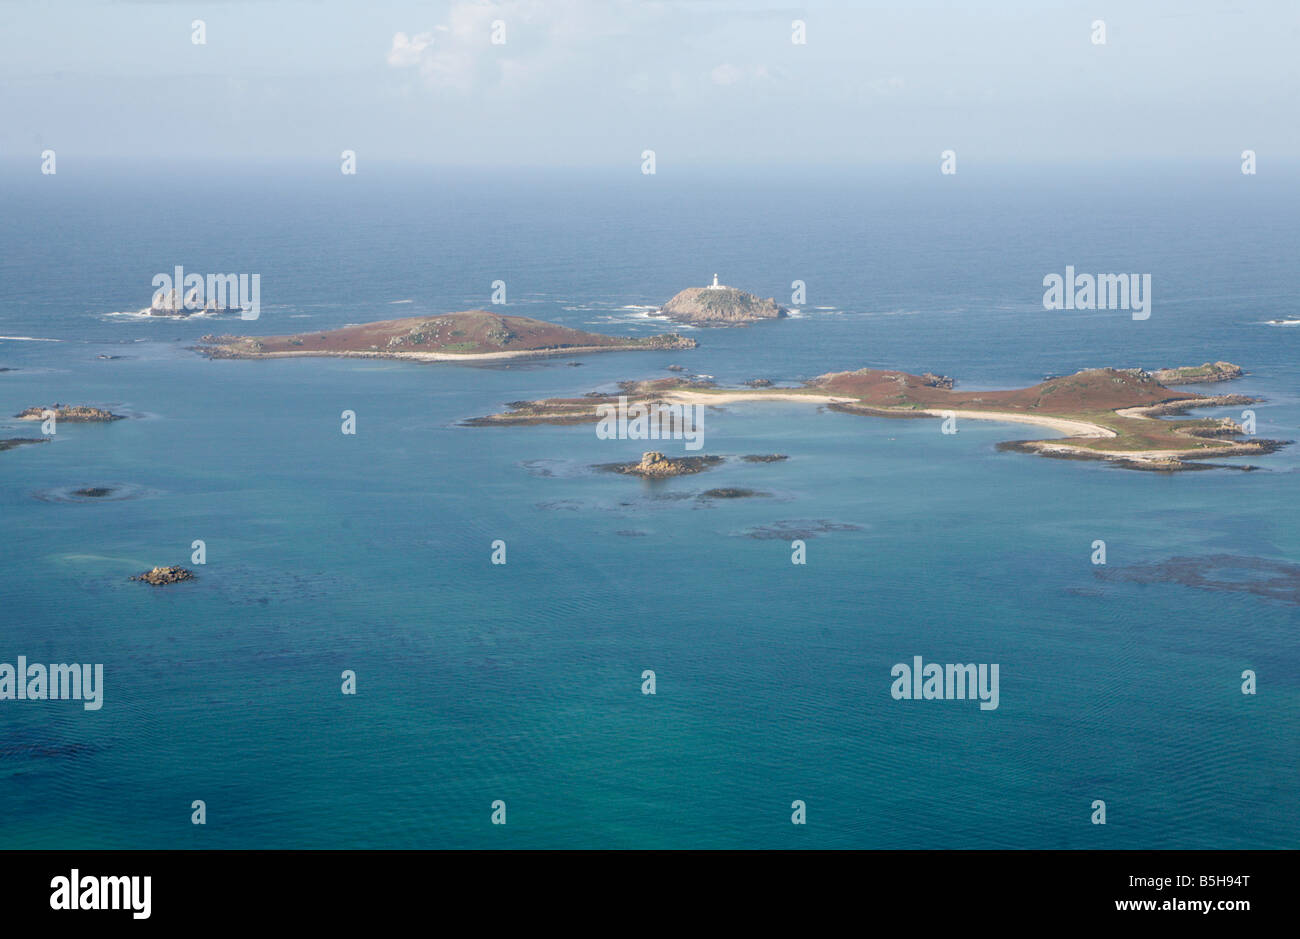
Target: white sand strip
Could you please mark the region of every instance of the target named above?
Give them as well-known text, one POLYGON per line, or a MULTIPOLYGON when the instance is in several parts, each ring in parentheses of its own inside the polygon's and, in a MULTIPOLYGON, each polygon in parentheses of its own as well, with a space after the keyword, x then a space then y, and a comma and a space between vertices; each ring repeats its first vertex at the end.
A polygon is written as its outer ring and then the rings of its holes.
POLYGON ((830 403, 859 405, 883 412, 895 411, 901 415, 920 414, 942 417, 949 413, 957 417, 1001 422, 1031 424, 1051 428, 1073 437, 1116 437, 1115 431, 1097 424, 1065 418, 1009 412, 938 409, 895 409, 863 404, 857 398, 823 395, 756 391, 752 392, 718 393, 677 391, 664 395, 665 399, 677 402, 697 404, 717 404, 772 400, 826 404, 830 403))

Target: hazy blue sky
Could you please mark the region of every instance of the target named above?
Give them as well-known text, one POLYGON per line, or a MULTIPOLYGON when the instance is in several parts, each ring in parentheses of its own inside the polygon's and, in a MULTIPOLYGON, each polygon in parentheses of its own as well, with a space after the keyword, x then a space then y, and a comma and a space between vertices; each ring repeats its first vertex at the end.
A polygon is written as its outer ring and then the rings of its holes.
POLYGON ((1206 158, 1234 161, 1243 149, 1255 149, 1263 174, 1270 160, 1300 157, 1300 2, 1296 0, 1086 0, 990 0, 986 2, 620 2, 616 0, 452 0, 448 2, 213 2, 4 2, 0 2, 0 155, 23 158, 53 146, 63 167, 79 157, 307 158, 338 162, 340 150, 355 149, 360 161, 398 159, 440 164, 637 165, 642 149, 655 149, 662 172, 674 163, 855 163, 936 161, 942 149, 956 148, 962 161, 1206 158), (807 45, 791 43, 791 21, 807 22, 807 45), (193 19, 205 20, 207 45, 190 42, 193 19), (1107 45, 1091 43, 1092 21, 1105 20, 1107 45), (490 43, 493 20, 505 22, 505 45, 490 43))

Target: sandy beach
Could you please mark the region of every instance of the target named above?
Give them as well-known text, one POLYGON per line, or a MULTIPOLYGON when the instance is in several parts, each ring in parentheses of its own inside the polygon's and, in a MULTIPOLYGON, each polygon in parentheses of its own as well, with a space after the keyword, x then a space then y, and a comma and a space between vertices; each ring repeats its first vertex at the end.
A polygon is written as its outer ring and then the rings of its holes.
MULTIPOLYGON (((896 409, 900 415, 924 414, 936 417, 943 417, 950 414, 960 418, 1029 424, 1051 428, 1072 437, 1117 437, 1113 430, 1093 423, 1043 415, 1029 415, 1020 413, 965 410, 896 409)), ((762 391, 729 393, 685 392, 680 391, 667 394, 663 398, 672 402, 707 405, 768 400, 852 405, 861 403, 856 399, 849 397, 787 392, 766 393, 762 391)), ((873 411, 888 412, 888 408, 872 407, 873 411)))
POLYGON ((717 393, 685 391, 672 391, 664 394, 662 399, 675 403, 712 405, 743 402, 747 403, 757 400, 828 404, 857 404, 857 399, 848 397, 798 393, 794 391, 784 392, 779 391, 775 392, 755 391, 749 392, 721 392, 717 393))
MULTIPOLYGON (((1158 463, 1193 458, 1241 455, 1257 451, 1252 446, 1226 443, 1222 446, 1197 450, 1176 450, 1172 449, 1127 451, 1085 447, 1057 441, 1034 441, 1033 449, 1041 453, 1068 455, 1100 459, 1158 463)), ((1053 416, 991 411, 924 409, 896 409, 900 415, 924 414, 938 418, 951 414, 958 418, 1033 425, 1049 428, 1072 438, 1114 438, 1119 435, 1113 430, 1095 423, 1053 416)), ((857 399, 838 396, 784 392, 729 392, 715 393, 680 391, 666 394, 663 399, 675 403, 713 405, 769 400, 773 401, 857 405, 857 399)), ((1148 412, 1161 410, 1165 405, 1122 409, 1116 413, 1129 417, 1155 419, 1148 412)), ((891 409, 872 407, 872 412, 883 413, 891 409)))
POLYGON ((1071 419, 1039 415, 1029 415, 1018 413, 963 410, 943 410, 929 409, 920 412, 939 417, 951 414, 960 418, 965 418, 1037 425, 1057 430, 1071 437, 1117 437, 1117 432, 1097 424, 1071 419))

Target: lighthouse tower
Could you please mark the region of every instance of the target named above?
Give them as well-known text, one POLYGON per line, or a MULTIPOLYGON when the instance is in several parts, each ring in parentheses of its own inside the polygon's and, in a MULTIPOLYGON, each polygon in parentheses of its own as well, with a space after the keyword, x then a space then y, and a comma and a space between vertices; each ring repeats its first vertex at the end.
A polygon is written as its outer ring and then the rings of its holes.
POLYGON ((713 276, 713 281, 708 289, 725 289, 718 281, 718 275, 715 273, 713 276))

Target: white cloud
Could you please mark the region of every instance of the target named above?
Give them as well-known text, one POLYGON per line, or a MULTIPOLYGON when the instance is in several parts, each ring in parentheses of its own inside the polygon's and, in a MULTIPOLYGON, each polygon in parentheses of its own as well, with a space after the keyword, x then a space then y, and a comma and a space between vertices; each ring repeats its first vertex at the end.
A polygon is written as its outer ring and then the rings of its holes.
POLYGON ((396 68, 410 67, 418 63, 425 49, 432 45, 434 38, 432 32, 423 32, 409 38, 405 32, 397 32, 393 37, 392 46, 387 56, 387 64, 396 68))
MULTIPOLYGON (((387 62, 395 67, 418 66, 420 76, 429 89, 464 94, 489 91, 541 89, 557 82, 582 85, 614 79, 614 84, 625 86, 630 79, 622 75, 610 76, 610 49, 627 48, 632 56, 653 30, 648 27, 667 18, 667 10, 659 3, 642 4, 631 0, 457 0, 449 5, 444 22, 410 39, 398 32, 387 62), (492 43, 496 21, 503 23, 505 43, 492 43)), ((622 64, 631 65, 626 55, 622 64)))
POLYGON ((744 81, 761 81, 771 77, 768 68, 762 65, 744 68, 727 63, 715 67, 710 74, 711 79, 716 85, 727 86, 734 85, 744 81))
POLYGON ((711 73, 711 79, 716 84, 725 86, 735 84, 741 80, 744 76, 742 70, 735 66, 730 64, 723 64, 714 68, 711 73))

